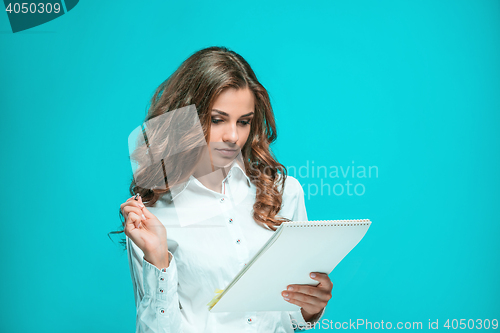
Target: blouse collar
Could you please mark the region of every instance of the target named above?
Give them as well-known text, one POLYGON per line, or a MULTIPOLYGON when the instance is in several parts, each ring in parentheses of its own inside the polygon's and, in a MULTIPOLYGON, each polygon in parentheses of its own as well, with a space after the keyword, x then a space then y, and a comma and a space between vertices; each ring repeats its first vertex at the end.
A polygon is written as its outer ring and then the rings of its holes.
MULTIPOLYGON (((247 184, 249 188, 251 185, 251 181, 249 177, 247 176, 245 171, 244 171, 236 160, 234 160, 230 170, 229 171, 227 175, 222 182, 223 183, 229 178, 234 171, 232 170, 236 170, 235 172, 241 175, 243 175, 244 179, 246 179, 246 184, 247 184)), ((174 196, 170 199, 172 201, 177 197, 183 192, 184 192, 189 185, 190 184, 194 182, 192 181, 196 178, 192 175, 191 174, 189 178, 186 182, 181 190, 174 196)))

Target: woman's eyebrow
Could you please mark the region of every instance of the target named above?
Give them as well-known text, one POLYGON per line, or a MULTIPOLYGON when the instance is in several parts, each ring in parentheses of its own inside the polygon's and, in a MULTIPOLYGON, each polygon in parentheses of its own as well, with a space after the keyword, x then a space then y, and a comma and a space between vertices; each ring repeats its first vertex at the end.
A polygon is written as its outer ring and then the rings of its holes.
MULTIPOLYGON (((230 117, 228 116, 230 115, 225 112, 217 109, 213 109, 211 110, 219 113, 225 116, 226 116, 230 117)), ((251 113, 248 113, 244 115, 240 116, 243 117, 249 116, 254 114, 254 112, 249 112, 251 113)))

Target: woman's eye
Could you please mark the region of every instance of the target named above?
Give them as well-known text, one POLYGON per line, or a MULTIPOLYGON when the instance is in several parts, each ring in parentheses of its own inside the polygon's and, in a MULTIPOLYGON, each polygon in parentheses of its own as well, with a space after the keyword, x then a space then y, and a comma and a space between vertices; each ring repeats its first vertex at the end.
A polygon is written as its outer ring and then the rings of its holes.
MULTIPOLYGON (((212 118, 211 120, 213 124, 218 124, 223 121, 222 119, 218 119, 212 118)), ((248 125, 252 122, 248 120, 246 121, 240 121, 240 123, 244 126, 248 125)))
POLYGON ((245 126, 250 124, 250 121, 241 121, 241 123, 245 126))

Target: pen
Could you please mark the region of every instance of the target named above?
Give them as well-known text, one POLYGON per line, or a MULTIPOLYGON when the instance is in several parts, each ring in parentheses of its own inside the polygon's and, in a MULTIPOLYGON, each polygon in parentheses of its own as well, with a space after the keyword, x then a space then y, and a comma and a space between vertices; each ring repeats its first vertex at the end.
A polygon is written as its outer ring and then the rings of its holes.
MULTIPOLYGON (((138 192, 134 197, 134 200, 138 201, 137 196, 138 198, 139 194, 138 192)), ((141 227, 141 222, 139 222, 138 228, 141 227)), ((142 213, 142 217, 145 219, 144 213, 143 215, 142 213)))

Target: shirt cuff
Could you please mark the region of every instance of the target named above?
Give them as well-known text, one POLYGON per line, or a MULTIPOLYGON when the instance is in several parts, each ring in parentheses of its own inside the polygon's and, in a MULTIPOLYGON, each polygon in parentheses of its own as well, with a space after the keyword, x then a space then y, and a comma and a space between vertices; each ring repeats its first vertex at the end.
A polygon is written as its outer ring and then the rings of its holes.
POLYGON ((158 300, 167 301, 167 295, 177 291, 177 270, 175 258, 169 250, 169 267, 159 269, 155 266, 143 258, 143 272, 144 290, 145 294, 158 300))
POLYGON ((297 311, 289 312, 291 318, 292 326, 296 332, 297 331, 308 330, 314 328, 315 323, 317 323, 322 317, 324 313, 326 308, 323 308, 321 312, 316 315, 307 322, 305 320, 300 309, 297 311))

